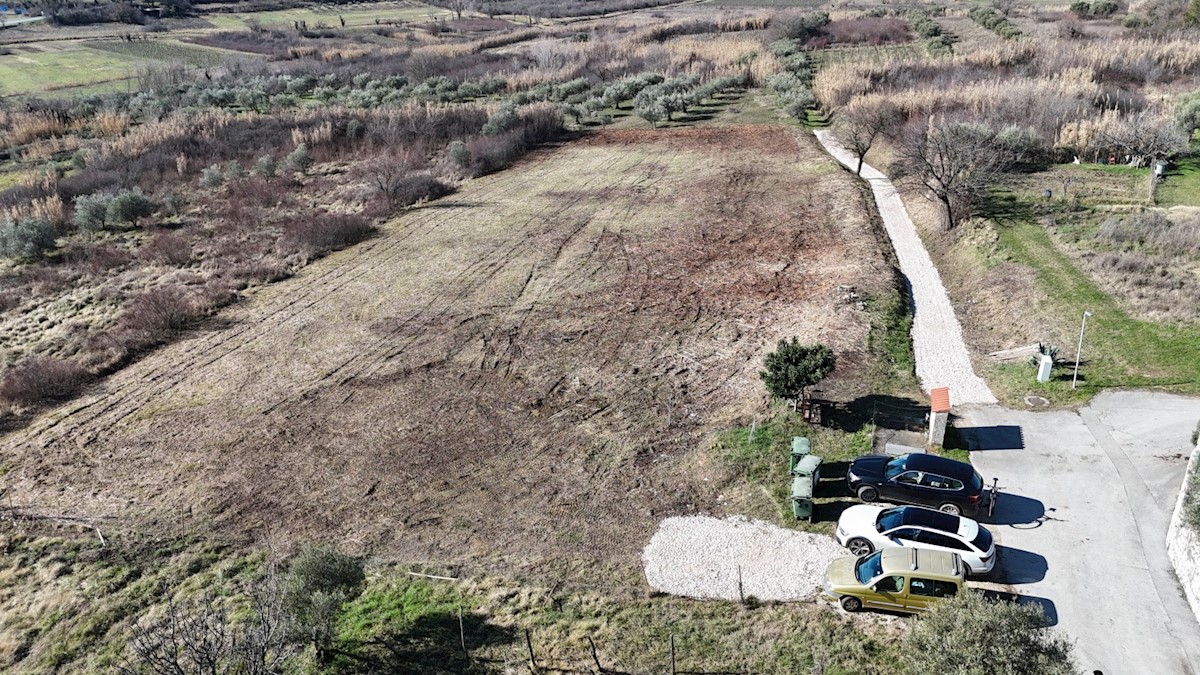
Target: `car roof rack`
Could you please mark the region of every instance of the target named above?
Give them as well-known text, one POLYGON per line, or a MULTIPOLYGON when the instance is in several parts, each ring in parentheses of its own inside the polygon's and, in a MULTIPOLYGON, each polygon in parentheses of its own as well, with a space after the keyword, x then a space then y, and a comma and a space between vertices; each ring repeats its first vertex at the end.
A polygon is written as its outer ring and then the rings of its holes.
POLYGON ((912 555, 911 569, 915 571, 918 569, 918 549, 914 548, 911 549, 912 555))

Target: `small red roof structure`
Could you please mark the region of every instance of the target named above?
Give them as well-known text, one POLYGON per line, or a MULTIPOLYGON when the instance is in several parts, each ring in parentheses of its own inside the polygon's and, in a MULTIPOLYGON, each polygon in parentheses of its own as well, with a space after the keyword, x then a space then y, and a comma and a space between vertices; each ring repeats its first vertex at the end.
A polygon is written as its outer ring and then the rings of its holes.
POLYGON ((951 410, 949 387, 939 387, 931 390, 930 394, 931 398, 931 411, 935 413, 947 413, 951 410))

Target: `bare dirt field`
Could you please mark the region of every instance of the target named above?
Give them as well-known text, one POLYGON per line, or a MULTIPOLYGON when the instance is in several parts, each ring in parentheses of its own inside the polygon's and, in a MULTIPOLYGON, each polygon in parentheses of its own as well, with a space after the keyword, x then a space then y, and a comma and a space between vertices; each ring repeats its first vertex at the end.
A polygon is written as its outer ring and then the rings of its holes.
POLYGON ((370 241, 317 262, 290 280, 265 288, 182 340, 121 371, 84 396, 0 441, 6 498, 11 504, 87 519, 111 530, 265 538, 282 547, 299 540, 329 540, 400 561, 474 565, 519 574, 567 562, 582 574, 600 564, 636 570, 639 552, 663 517, 717 511, 718 492, 732 477, 703 451, 706 436, 748 413, 764 396, 756 374, 764 354, 785 335, 832 344, 840 357, 831 389, 859 374, 869 324, 866 312, 841 300, 840 284, 871 292, 888 288, 893 275, 860 190, 806 135, 787 128, 757 126, 603 133, 535 153, 511 170, 471 182, 456 195, 406 213, 370 241))

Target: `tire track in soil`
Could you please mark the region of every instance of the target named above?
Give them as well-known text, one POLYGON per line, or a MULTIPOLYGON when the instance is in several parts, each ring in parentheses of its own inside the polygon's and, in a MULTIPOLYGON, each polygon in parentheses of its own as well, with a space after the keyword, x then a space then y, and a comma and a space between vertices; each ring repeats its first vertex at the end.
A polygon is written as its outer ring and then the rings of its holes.
MULTIPOLYGON (((66 414, 43 426, 33 425, 22 434, 25 438, 42 437, 42 448, 82 428, 93 426, 107 415, 108 419, 97 431, 87 434, 77 445, 87 447, 138 409, 181 383, 192 370, 202 369, 270 334, 272 330, 304 313, 320 303, 332 292, 367 275, 380 258, 386 258, 418 234, 419 228, 439 225, 443 221, 436 213, 426 208, 418 218, 402 220, 403 227, 396 235, 370 240, 356 247, 357 256, 331 267, 320 261, 291 279, 280 282, 291 284, 278 306, 259 306, 259 318, 242 311, 239 322, 226 329, 201 336, 188 336, 182 361, 163 361, 160 367, 134 381, 112 377, 102 385, 104 391, 100 396, 69 409, 66 414), (80 419, 79 414, 101 403, 102 407, 80 419), (71 420, 71 426, 59 428, 65 420, 71 420), (324 268, 305 273, 317 265, 324 268)), ((491 198, 500 198, 520 190, 519 182, 510 180, 508 185, 491 198)), ((540 153, 535 165, 543 165, 550 160, 545 153, 540 153)))
MULTIPOLYGON (((521 554, 618 557, 641 549, 636 531, 664 513, 705 503, 691 486, 695 467, 676 474, 676 462, 712 409, 727 405, 754 371, 746 364, 775 333, 802 324, 803 307, 780 301, 779 286, 757 288, 759 262, 726 261, 724 255, 760 255, 756 246, 801 241, 783 234, 793 214, 746 212, 750 202, 803 190, 759 168, 738 177, 737 168, 762 162, 751 150, 718 164, 702 159, 709 147, 640 140, 622 148, 574 146, 539 152, 504 174, 478 180, 457 196, 406 214, 376 238, 314 265, 227 313, 240 323, 166 347, 114 377, 97 396, 10 442, 41 444, 40 476, 21 485, 26 495, 88 480, 82 467, 110 449, 117 464, 191 462, 195 452, 201 467, 190 473, 159 465, 160 480, 110 488, 116 471, 102 466, 100 496, 82 494, 77 507, 132 516, 187 497, 175 483, 197 480, 216 528, 270 522, 274 533, 320 530, 349 542, 393 542, 408 559, 456 560, 482 541, 489 549, 521 554), (228 409, 208 400, 195 410, 169 410, 151 422, 125 421, 162 397, 187 394, 262 354, 283 368, 312 321, 321 338, 337 330, 336 320, 349 320, 344 344, 321 345, 303 373, 280 380, 234 379, 229 388, 230 414, 247 416, 208 441, 205 427, 228 409), (458 246, 455 229, 463 220, 483 227, 458 253, 430 257, 431 264, 453 262, 401 299, 386 292, 394 274, 413 274, 429 246, 458 246), (664 201, 696 186, 694 173, 724 180, 731 197, 699 200, 723 221, 717 235, 680 220, 698 206, 664 201), (327 307, 369 300, 373 293, 389 296, 359 319, 327 307), (738 279, 709 278, 693 284, 689 274, 719 274, 735 269, 738 279), (52 460, 70 456, 76 437, 88 450, 57 467, 52 460), (583 198, 538 193, 539 181, 583 198), (360 485, 357 494, 339 502, 338 485, 360 485), (517 217, 496 230, 487 219, 504 214, 517 217), (123 493, 141 497, 142 507, 122 504, 123 493)), ((833 264, 823 252, 814 269, 833 264)), ((835 284, 853 271, 838 269, 835 284)))

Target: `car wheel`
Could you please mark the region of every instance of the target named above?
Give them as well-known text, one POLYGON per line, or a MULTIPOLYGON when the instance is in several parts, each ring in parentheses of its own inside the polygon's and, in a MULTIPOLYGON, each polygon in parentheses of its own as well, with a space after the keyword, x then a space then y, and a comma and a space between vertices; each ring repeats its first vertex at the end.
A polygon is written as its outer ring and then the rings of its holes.
POLYGON ((958 505, 951 503, 946 503, 941 505, 940 505, 938 510, 951 515, 960 516, 963 510, 958 505))
POLYGON ((862 609, 862 601, 856 597, 850 596, 843 596, 840 600, 840 604, 843 609, 848 612, 856 612, 862 609))
POLYGON ((878 490, 876 488, 869 486, 861 486, 858 491, 857 494, 860 499, 865 502, 874 502, 878 500, 879 496, 878 490))
POLYGON ((868 555, 874 552, 874 548, 871 542, 861 537, 856 537, 849 540, 846 545, 848 550, 853 554, 859 557, 868 555))

